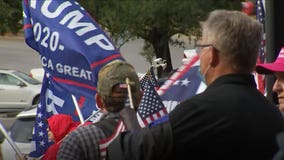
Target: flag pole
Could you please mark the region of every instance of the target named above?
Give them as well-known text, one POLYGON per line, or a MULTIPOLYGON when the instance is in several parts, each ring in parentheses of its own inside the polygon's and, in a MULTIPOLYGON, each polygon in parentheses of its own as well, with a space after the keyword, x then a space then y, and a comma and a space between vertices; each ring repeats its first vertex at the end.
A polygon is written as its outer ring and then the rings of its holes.
POLYGON ((76 98, 72 93, 71 96, 72 94, 72 99, 74 104, 79 117, 81 124, 83 125, 85 122, 80 109, 77 102, 76 98))
POLYGON ((128 95, 130 103, 130 106, 133 110, 134 108, 133 101, 131 92, 130 81, 128 77, 127 76, 126 81, 128 91, 128 95))
POLYGON ((98 119, 99 121, 102 116, 102 113, 100 109, 99 108, 96 112, 92 113, 93 114, 89 116, 85 121, 86 122, 93 118, 94 117, 96 117, 95 123, 96 121, 97 123, 98 119))
POLYGON ((2 122, 1 120, 0 125, 0 129, 2 133, 8 141, 12 148, 13 148, 17 155, 20 159, 20 160, 24 160, 25 159, 23 154, 22 154, 20 150, 13 141, 8 134, 5 128, 3 127, 2 122))

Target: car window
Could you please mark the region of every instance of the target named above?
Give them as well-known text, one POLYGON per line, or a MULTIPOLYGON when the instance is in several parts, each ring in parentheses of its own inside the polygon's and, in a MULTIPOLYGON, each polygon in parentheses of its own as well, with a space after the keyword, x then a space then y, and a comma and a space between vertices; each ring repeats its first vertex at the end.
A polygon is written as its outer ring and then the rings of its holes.
POLYGON ((29 118, 17 118, 12 127, 11 128, 11 137, 15 142, 28 143, 32 140, 32 133, 34 125, 35 117, 31 117, 29 118))
POLYGON ((7 74, 6 77, 7 75, 8 83, 6 84, 12 85, 16 85, 20 84, 21 81, 15 77, 12 76, 7 74))
POLYGON ((12 73, 14 74, 28 82, 28 83, 36 85, 37 84, 41 84, 41 82, 33 78, 32 78, 26 74, 22 72, 18 71, 16 71, 12 73))
POLYGON ((19 82, 19 80, 12 76, 7 74, 1 73, 0 74, 0 84, 11 85, 17 85, 19 82))

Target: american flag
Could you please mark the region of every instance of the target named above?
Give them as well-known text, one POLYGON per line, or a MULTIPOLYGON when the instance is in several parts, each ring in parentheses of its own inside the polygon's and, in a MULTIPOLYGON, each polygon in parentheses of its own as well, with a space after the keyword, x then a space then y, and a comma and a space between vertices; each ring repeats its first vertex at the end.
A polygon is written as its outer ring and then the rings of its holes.
POLYGON ((151 84, 155 87, 159 87, 158 84, 154 71, 154 67, 150 67, 150 68, 144 76, 140 79, 140 84, 143 91, 145 88, 146 85, 147 87, 147 83, 150 83, 148 82, 153 83, 151 84))
MULTIPOLYGON (((265 51, 266 45, 265 40, 266 42, 265 33, 265 11, 263 3, 263 0, 256 0, 256 17, 258 21, 262 24, 263 28, 263 34, 261 46, 259 52, 259 56, 257 62, 257 64, 260 64, 265 62, 265 51)), ((259 91, 264 94, 265 92, 265 86, 264 75, 262 75, 255 73, 256 75, 256 80, 258 88, 259 91)))
POLYGON ((140 80, 140 85, 142 90, 144 90, 144 89, 146 86, 149 80, 149 71, 147 71, 145 75, 144 73, 144 75, 140 80))
MULTIPOLYGON (((50 144, 48 140, 48 135, 47 130, 48 126, 46 122, 46 120, 49 116, 46 108, 44 95, 42 94, 41 95, 40 102, 37 107, 37 111, 34 128, 33 133, 33 140, 31 144, 33 150, 34 149, 36 148, 36 151, 31 151, 30 156, 33 157, 39 157, 43 155, 48 147, 50 146, 50 144)), ((46 92, 48 88, 48 83, 49 83, 46 77, 44 77, 42 85, 43 85, 41 93, 46 92)))
POLYGON ((146 83, 144 90, 142 99, 137 112, 138 121, 141 127, 143 127, 147 126, 156 120, 157 120, 162 117, 167 115, 168 113, 160 97, 156 91, 153 85, 148 78, 148 83, 146 83))
POLYGON ((150 77, 151 83, 152 83, 154 87, 158 87, 158 83, 154 72, 154 67, 151 67, 150 70, 150 77))
POLYGON ((161 98, 168 112, 170 112, 181 102, 192 97, 193 96, 204 91, 205 90, 207 86, 206 85, 202 80, 200 76, 199 69, 199 65, 200 63, 198 55, 196 55, 189 61, 183 65, 171 76, 169 78, 157 91, 161 98))

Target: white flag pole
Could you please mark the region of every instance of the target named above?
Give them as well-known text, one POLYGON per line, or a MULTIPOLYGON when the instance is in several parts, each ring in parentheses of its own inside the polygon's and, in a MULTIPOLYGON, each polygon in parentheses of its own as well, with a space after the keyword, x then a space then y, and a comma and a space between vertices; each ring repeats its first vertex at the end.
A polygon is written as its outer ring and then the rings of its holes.
POLYGON ((1 120, 0 125, 0 129, 2 133, 8 141, 12 148, 13 148, 17 155, 20 159, 20 160, 24 160, 24 156, 21 152, 20 150, 13 141, 8 134, 5 128, 3 127, 2 122, 1 120))
POLYGON ((82 126, 85 122, 80 109, 77 102, 76 98, 72 93, 73 104, 74 102, 75 107, 79 117, 81 124, 82 126))
POLYGON ((93 114, 89 116, 85 121, 86 123, 88 121, 95 116, 96 118, 100 118, 102 114, 101 110, 99 108, 96 112, 92 113, 93 114))
POLYGON ((130 103, 130 106, 133 110, 134 108, 132 96, 130 84, 130 81, 128 77, 127 76, 126 81, 128 91, 128 95, 130 103))

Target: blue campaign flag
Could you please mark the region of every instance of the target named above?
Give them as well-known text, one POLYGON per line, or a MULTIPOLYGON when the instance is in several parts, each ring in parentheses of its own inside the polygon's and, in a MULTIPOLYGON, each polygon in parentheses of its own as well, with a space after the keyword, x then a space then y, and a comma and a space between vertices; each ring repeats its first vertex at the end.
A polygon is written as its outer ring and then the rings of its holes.
POLYGON ((100 27, 79 4, 79 3, 74 0, 46 1, 36 0, 23 0, 24 14, 24 26, 26 43, 32 48, 39 52, 41 56, 41 61, 44 68, 47 71, 53 76, 53 80, 64 88, 68 90, 72 93, 80 92, 86 96, 93 96, 96 91, 97 74, 100 68, 109 62, 115 59, 123 59, 123 58, 106 34, 100 27))
POLYGON ((163 85, 159 88, 158 93, 167 109, 168 112, 172 111, 175 107, 177 105, 181 102, 192 97, 193 96, 205 90, 206 86, 204 82, 203 83, 199 72, 199 57, 197 56, 190 61, 179 68, 163 85))
POLYGON ((40 98, 40 103, 38 107, 37 116, 33 138, 34 149, 30 154, 31 157, 38 157, 42 155, 48 147, 46 132, 46 125, 43 120, 54 114, 60 113, 72 115, 74 121, 80 121, 71 96, 75 96, 82 113, 83 118, 87 119, 91 114, 97 110, 95 99, 98 71, 106 64, 115 59, 124 59, 103 30, 100 27, 89 15, 85 9, 75 0, 56 0, 52 1, 34 0, 23 0, 23 8, 24 12, 23 16, 25 39, 27 44, 41 55, 41 62, 46 74, 43 81, 43 85, 40 98))
MULTIPOLYGON (((33 149, 30 154, 30 157, 39 157, 44 154, 44 153, 50 144, 48 141, 46 119, 50 117, 51 115, 60 113, 63 114, 68 114, 72 116, 74 121, 79 121, 75 107, 72 99, 71 94, 66 94, 66 91, 61 88, 52 82, 52 77, 47 77, 45 73, 42 85, 40 101, 39 106, 38 104, 37 114, 34 127, 34 131, 32 145, 33 143, 33 149)), ((81 111, 83 115, 87 115, 98 110, 95 106, 96 106, 95 101, 92 101, 85 99, 81 102, 79 97, 74 96, 79 100, 79 106, 81 107, 81 111)))

